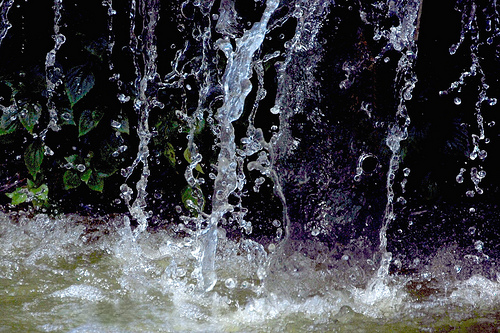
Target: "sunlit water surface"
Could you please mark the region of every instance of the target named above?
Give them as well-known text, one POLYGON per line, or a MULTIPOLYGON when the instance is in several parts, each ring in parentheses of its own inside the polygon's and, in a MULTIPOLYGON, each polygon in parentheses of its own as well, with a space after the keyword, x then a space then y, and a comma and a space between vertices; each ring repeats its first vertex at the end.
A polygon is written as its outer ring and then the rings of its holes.
POLYGON ((430 281, 416 282, 407 277, 391 277, 383 283, 367 277, 366 287, 340 281, 343 273, 321 264, 320 253, 317 258, 307 258, 299 254, 287 255, 278 266, 270 264, 280 250, 275 248, 274 255, 251 241, 232 242, 222 235, 216 258, 218 281, 213 291, 206 293, 197 289, 197 280, 191 277, 196 265, 192 251, 197 248, 194 240, 174 239, 164 231, 142 233, 135 242, 125 219, 121 217, 91 220, 74 216, 52 219, 42 215, 33 217, 11 216, 0 213, 0 331, 81 332, 324 332, 497 332, 500 325, 500 284, 476 275, 466 280, 437 285, 430 281))

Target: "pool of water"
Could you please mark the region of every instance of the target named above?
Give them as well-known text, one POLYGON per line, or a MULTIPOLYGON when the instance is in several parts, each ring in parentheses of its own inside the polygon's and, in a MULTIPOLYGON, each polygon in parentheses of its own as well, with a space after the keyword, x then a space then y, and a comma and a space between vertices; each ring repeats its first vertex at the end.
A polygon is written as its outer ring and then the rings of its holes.
POLYGON ((218 280, 213 291, 205 292, 198 289, 196 251, 200 250, 196 239, 176 238, 164 231, 144 232, 135 241, 125 218, 90 219, 76 216, 50 218, 44 215, 29 216, 0 214, 0 331, 9 332, 286 332, 498 332, 500 325, 500 283, 475 274, 465 280, 439 280, 434 277, 397 275, 376 279, 376 267, 360 269, 356 265, 334 266, 319 252, 315 258, 296 252, 280 253, 280 248, 265 248, 252 241, 230 241, 221 232, 216 261, 218 280))

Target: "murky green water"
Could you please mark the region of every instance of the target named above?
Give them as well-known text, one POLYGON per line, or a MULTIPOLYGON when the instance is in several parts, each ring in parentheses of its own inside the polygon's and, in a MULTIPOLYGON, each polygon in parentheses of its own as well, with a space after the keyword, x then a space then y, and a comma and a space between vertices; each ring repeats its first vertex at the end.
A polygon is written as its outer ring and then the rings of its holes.
POLYGON ((196 249, 196 240, 174 239, 164 232, 146 233, 135 242, 121 218, 109 219, 106 224, 75 217, 50 219, 43 215, 32 218, 18 217, 13 218, 2 214, 0 218, 0 331, 7 332, 308 332, 497 332, 500 325, 500 284, 475 275, 466 281, 450 283, 445 287, 411 281, 406 278, 392 278, 385 283, 368 283, 369 287, 361 287, 339 282, 338 272, 317 266, 317 261, 298 255, 289 256, 282 265, 284 271, 277 271, 267 264, 272 257, 258 251, 259 247, 253 242, 234 243, 222 237, 217 259, 218 283, 212 292, 204 293, 197 289, 193 272, 196 262, 191 252, 196 249))

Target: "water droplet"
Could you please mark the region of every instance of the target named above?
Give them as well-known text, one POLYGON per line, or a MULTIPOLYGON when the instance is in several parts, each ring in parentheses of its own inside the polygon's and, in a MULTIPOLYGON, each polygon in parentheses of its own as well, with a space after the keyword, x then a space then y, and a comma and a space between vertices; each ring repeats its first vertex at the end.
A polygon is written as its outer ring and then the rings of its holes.
POLYGON ((457 50, 459 45, 456 44, 452 45, 449 49, 449 51, 450 55, 454 55, 455 54, 457 50))
POLYGON ((484 160, 487 156, 487 152, 484 150, 480 150, 478 154, 478 157, 482 160, 484 160))
POLYGON ((351 85, 352 83, 348 80, 347 79, 342 81, 339 84, 340 89, 348 89, 351 85))
POLYGON ((120 103, 125 103, 129 101, 130 101, 130 96, 127 96, 123 94, 119 94, 118 97, 118 101, 119 99, 120 103))
POLYGON ((272 114, 279 114, 280 112, 280 108, 277 106, 275 106, 271 108, 270 111, 272 114))
POLYGON ((44 154, 48 156, 53 156, 54 154, 54 152, 50 147, 46 146, 44 148, 44 154))

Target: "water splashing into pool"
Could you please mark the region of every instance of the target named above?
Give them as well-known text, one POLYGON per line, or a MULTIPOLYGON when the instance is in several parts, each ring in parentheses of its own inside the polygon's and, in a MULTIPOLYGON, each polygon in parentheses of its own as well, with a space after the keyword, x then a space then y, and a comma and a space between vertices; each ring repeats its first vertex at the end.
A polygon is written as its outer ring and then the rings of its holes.
POLYGON ((498 185, 494 174, 495 122, 497 105, 500 25, 497 5, 458 1, 455 6, 429 4, 421 0, 381 1, 369 4, 362 1, 189 1, 130 0, 127 4, 107 0, 98 5, 57 1, 46 9, 50 15, 48 41, 40 42, 29 20, 44 6, 3 0, 0 5, 1 100, 0 144, 6 146, 0 188, 9 200, 0 213, 0 285, 1 329, 51 332, 126 331, 387 331, 498 330, 500 284, 497 204, 498 185), (444 7, 455 20, 454 32, 442 37, 435 17, 444 7), (453 67, 437 79, 432 69, 436 62, 453 67))

